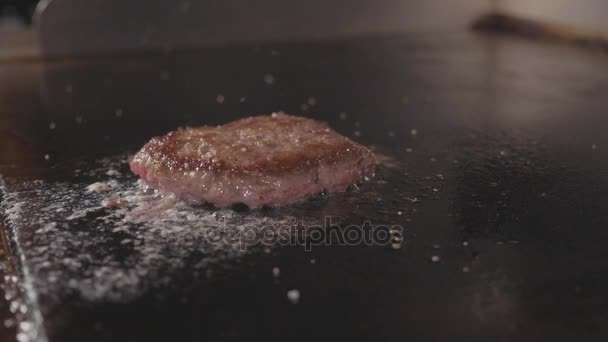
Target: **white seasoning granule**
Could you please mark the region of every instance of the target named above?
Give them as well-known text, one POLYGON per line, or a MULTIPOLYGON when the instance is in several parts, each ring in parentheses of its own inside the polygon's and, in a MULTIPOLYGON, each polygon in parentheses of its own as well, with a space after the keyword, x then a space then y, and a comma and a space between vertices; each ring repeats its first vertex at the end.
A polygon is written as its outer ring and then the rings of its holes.
POLYGON ((272 273, 275 278, 279 277, 280 275, 280 268, 278 267, 273 267, 272 269, 272 273))
POLYGON ((106 183, 102 182, 96 182, 91 184, 86 188, 88 192, 94 192, 98 193, 108 191, 116 187, 116 185, 117 185, 115 181, 111 181, 106 183))
POLYGON ((114 169, 110 169, 106 172, 106 176, 107 175, 111 177, 117 177, 121 176, 121 173, 118 171, 114 169))
POLYGON ((297 304, 299 302, 300 296, 300 291, 296 289, 292 289, 292 290, 287 291, 287 297, 289 301, 293 304, 297 304))
POLYGON ((274 76, 271 74, 265 74, 264 77, 264 81, 267 85, 271 85, 274 84, 275 80, 274 76))
POLYGON ((434 255, 431 257, 431 261, 435 263, 439 262, 440 261, 440 257, 438 255, 434 255))

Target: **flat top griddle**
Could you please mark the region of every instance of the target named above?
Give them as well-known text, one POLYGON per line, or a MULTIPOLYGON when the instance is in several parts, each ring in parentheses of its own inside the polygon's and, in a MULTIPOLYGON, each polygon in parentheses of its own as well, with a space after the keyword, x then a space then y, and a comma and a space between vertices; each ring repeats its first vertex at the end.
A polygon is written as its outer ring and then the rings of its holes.
POLYGON ((0 66, 0 73, 20 75, 21 83, 1 87, 9 107, 3 108, 2 205, 8 238, 31 325, 25 327, 31 337, 53 341, 209 340, 214 341, 267 340, 501 340, 604 340, 608 335, 607 220, 608 165, 605 159, 608 99, 608 62, 604 54, 513 39, 464 34, 405 36, 310 43, 203 49, 162 54, 105 57, 0 66), (98 206, 106 194, 86 192, 88 184, 113 181, 113 193, 153 197, 139 189, 125 162, 149 138, 183 126, 224 123, 240 117, 280 110, 323 120, 338 131, 373 148, 381 158, 378 177, 344 194, 321 196, 297 205, 282 208, 218 210, 207 206, 170 208, 172 217, 125 222, 125 213, 98 206), (387 244, 327 245, 285 244, 255 245, 238 248, 233 244, 209 245, 203 233, 215 230, 223 218, 229 230, 280 223, 292 216, 308 227, 322 224, 327 216, 342 229, 369 221, 376 225, 404 227, 401 248, 387 244), (286 293, 296 288, 301 295, 296 305, 286 293))

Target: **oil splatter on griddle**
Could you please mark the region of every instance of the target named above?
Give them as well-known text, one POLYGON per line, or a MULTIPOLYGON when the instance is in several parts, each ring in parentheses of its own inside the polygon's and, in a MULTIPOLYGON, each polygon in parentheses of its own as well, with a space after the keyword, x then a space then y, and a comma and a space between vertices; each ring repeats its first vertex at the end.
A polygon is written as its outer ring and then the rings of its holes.
POLYGON ((608 189, 608 163, 602 151, 608 147, 605 92, 608 87, 608 64, 603 55, 570 47, 543 45, 501 37, 482 38, 472 34, 367 39, 273 46, 219 48, 159 55, 94 58, 21 67, 18 74, 30 81, 12 95, 20 109, 7 116, 11 128, 2 132, 3 145, 11 147, 1 160, 3 212, 26 320, 20 331, 33 339, 55 341, 209 340, 214 341, 267 340, 443 340, 447 339, 570 340, 575 337, 598 340, 606 337, 608 266, 606 193, 608 189), (282 110, 323 120, 339 132, 371 147, 384 157, 377 178, 348 193, 317 197, 300 205, 264 210, 219 210, 205 206, 191 207, 140 188, 124 162, 146 139, 181 126, 224 123, 243 116, 282 110), (301 245, 240 245, 232 243, 209 244, 205 234, 281 224, 292 219, 310 226, 321 222, 330 215, 343 227, 366 222, 404 227, 401 245, 314 246, 309 252, 301 245), (108 191, 90 193, 86 188, 97 181, 108 185, 108 191))

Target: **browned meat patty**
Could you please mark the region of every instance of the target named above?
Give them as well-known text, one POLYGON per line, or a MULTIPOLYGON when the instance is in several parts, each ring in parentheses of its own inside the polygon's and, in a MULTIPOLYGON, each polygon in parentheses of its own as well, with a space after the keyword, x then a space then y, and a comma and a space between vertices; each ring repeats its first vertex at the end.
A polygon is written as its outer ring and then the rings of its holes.
POLYGON ((216 127, 204 126, 174 131, 160 137, 152 138, 133 158, 130 164, 131 170, 142 178, 145 183, 166 193, 173 193, 181 198, 199 203, 208 202, 220 207, 243 203, 252 208, 268 205, 281 205, 291 203, 321 192, 338 192, 346 190, 348 186, 374 174, 376 159, 371 151, 332 130, 325 124, 306 118, 284 114, 250 117, 216 127))

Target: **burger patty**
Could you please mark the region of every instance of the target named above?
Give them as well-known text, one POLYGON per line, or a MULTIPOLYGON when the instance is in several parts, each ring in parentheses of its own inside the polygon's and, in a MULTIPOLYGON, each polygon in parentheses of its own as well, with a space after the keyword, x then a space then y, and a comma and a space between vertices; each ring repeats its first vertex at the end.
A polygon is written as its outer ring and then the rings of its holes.
POLYGON ((343 192, 352 184, 374 174, 376 159, 373 153, 365 147, 337 133, 324 124, 311 119, 279 113, 275 114, 245 118, 220 126, 203 126, 174 131, 160 137, 153 137, 131 160, 130 167, 148 185, 165 193, 173 193, 183 199, 197 203, 211 203, 221 208, 242 202, 252 208, 268 205, 282 205, 298 201, 320 192, 343 192))

